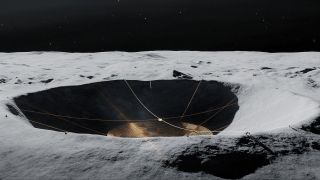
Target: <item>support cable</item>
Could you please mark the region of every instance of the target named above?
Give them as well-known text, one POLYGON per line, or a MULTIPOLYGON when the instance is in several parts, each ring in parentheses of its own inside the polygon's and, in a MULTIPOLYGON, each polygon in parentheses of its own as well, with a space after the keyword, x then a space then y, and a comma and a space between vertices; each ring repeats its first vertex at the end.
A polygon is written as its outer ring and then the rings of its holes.
POLYGON ((195 95, 197 92, 199 88, 202 81, 203 80, 200 80, 196 88, 189 101, 184 111, 181 116, 180 120, 181 122, 183 118, 188 109, 192 102, 195 96, 195 95))
MULTIPOLYGON (((166 121, 158 116, 154 113, 148 108, 145 105, 139 98, 134 91, 128 82, 124 79, 124 81, 134 96, 141 105, 153 116, 156 117, 159 122, 162 122, 168 125, 178 129, 194 132, 202 133, 209 132, 207 133, 212 132, 210 133, 215 132, 222 132, 220 131, 199 131, 191 129, 180 127, 166 121)), ((205 120, 207 121, 211 119, 212 118, 205 120)))
MULTIPOLYGON (((78 117, 74 116, 70 116, 58 114, 48 112, 48 113, 41 112, 27 109, 22 108, 18 108, 23 112, 26 112, 43 115, 59 117, 71 119, 75 119, 93 121, 103 121, 110 122, 127 121, 129 120, 121 119, 110 119, 92 118, 78 117)), ((231 104, 216 108, 215 108, 200 112, 197 113, 187 114, 183 116, 174 116, 164 117, 163 119, 167 120, 194 116, 208 113, 228 107, 238 104, 236 103, 231 103, 231 104)), ((146 122, 154 120, 158 120, 154 118, 149 118, 151 119, 133 119, 129 121, 143 122, 146 122)))

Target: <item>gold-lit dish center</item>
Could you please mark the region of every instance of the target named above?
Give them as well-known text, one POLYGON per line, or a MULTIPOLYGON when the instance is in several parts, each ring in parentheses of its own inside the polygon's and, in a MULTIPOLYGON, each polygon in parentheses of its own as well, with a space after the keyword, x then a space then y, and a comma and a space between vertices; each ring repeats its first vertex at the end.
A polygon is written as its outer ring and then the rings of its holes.
POLYGON ((125 137, 141 138, 142 137, 156 137, 163 136, 161 137, 180 136, 185 136, 206 135, 213 135, 213 134, 208 128, 201 126, 185 122, 183 122, 175 123, 175 125, 180 127, 183 129, 178 129, 163 123, 160 121, 157 122, 129 122, 125 124, 118 126, 107 133, 108 136, 125 137))

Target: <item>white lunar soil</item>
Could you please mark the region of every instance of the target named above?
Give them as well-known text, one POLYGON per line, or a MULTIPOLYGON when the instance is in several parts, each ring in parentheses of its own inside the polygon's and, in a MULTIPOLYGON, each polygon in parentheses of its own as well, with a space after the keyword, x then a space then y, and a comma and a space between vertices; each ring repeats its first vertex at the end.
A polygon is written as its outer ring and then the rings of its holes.
MULTIPOLYGON (((201 142, 205 139, 240 137, 246 133, 261 134, 294 133, 291 127, 298 128, 313 121, 320 116, 320 53, 316 52, 288 53, 236 52, 192 52, 155 51, 134 53, 118 52, 84 53, 40 52, 16 53, 0 53, 0 179, 71 179, 140 179, 166 179, 170 177, 189 179, 199 178, 210 179, 217 177, 204 173, 190 173, 178 171, 173 168, 165 168, 160 165, 163 158, 167 158, 169 154, 189 145, 201 142), (5 104, 13 104, 13 97, 56 87, 84 84, 103 81, 127 79, 128 80, 166 80, 175 79, 172 75, 173 69, 192 76, 194 80, 214 80, 230 84, 240 85, 240 89, 236 92, 239 100, 239 109, 232 123, 222 132, 216 136, 180 137, 167 138, 163 137, 134 139, 70 133, 66 135, 64 133, 34 128, 25 118, 11 114, 5 104), (41 82, 49 79, 54 79, 48 83, 41 82)), ((269 165, 258 170, 258 175, 265 168, 265 172, 270 172, 275 166, 269 165)), ((311 170, 310 174, 320 170, 316 168, 311 170)), ((253 173, 246 178, 256 178, 253 173)), ((276 174, 281 178, 286 174, 276 174)), ((313 173, 314 178, 320 177, 313 173)))

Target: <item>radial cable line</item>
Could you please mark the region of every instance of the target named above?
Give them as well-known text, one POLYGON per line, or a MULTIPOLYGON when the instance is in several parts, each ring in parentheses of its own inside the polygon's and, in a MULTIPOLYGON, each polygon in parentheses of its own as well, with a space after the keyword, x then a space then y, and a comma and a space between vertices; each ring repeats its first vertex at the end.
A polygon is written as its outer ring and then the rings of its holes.
MULTIPOLYGON (((172 124, 165 121, 162 121, 162 122, 171 126, 179 129, 191 131, 196 132, 221 132, 220 129, 222 129, 228 126, 228 125, 225 126, 221 128, 216 129, 218 130, 210 131, 198 131, 190 129, 183 128, 172 124)), ((57 128, 41 123, 28 119, 29 121, 39 124, 55 129, 65 132, 67 131, 57 128)), ((26 111, 22 109, 21 110, 25 112, 38 113, 42 115, 46 115, 51 116, 53 115, 45 113, 33 111, 26 111)), ((72 124, 72 123, 64 119, 61 119, 62 120, 63 120, 72 124)), ((128 122, 127 121, 129 120, 121 120, 122 121, 128 122)), ((93 130, 88 128, 88 130, 95 131, 93 130)), ((97 134, 102 134, 101 132, 97 134)), ((158 120, 156 119, 151 119, 154 120, 158 120)), ((119 120, 115 120, 115 121, 119 121, 119 120)), ((81 127, 83 128, 84 128, 86 127, 81 127)), ((53 117, 56 117, 58 119, 56 116, 53 117)), ((144 119, 143 121, 145 121, 144 119)), ((82 126, 78 126, 80 127, 82 126)), ((103 135, 105 135, 104 133, 103 135)))
MULTIPOLYGON (((90 131, 94 132, 101 135, 106 135, 105 133, 101 132, 98 131, 84 126, 78 124, 74 122, 72 122, 60 117, 56 117, 56 118, 64 121, 74 125, 80 127, 84 129, 86 129, 90 131)), ((46 113, 49 113, 39 108, 36 108, 30 105, 29 103, 28 103, 30 107, 33 107, 32 108, 40 110, 40 112, 42 111, 46 113)))
POLYGON ((160 117, 155 114, 144 105, 144 103, 142 103, 142 102, 133 90, 127 81, 124 79, 124 81, 130 90, 137 100, 148 112, 159 120, 162 119, 160 117))
MULTIPOLYGON (((141 105, 152 115, 158 119, 158 121, 162 122, 168 125, 178 129, 194 132, 212 132, 210 133, 215 132, 222 132, 220 131, 199 131, 191 129, 180 127, 170 123, 161 118, 154 113, 148 108, 144 105, 144 104, 139 98, 134 91, 128 82, 124 79, 124 81, 134 96, 141 105)), ((212 118, 207 119, 209 120, 212 118)))
MULTIPOLYGON (((50 112, 46 113, 37 111, 20 108, 19 108, 21 111, 26 112, 37 114, 52 116, 57 117, 72 119, 86 120, 90 121, 94 121, 111 122, 116 122, 127 121, 129 120, 121 119, 110 119, 92 118, 78 117, 74 116, 70 116, 52 113, 50 112)), ((163 119, 167 120, 171 119, 175 119, 183 117, 189 117, 198 115, 208 113, 225 108, 237 104, 235 103, 231 103, 231 104, 216 108, 211 109, 204 111, 195 113, 187 114, 183 116, 174 116, 164 117, 163 119)), ((151 119, 133 119, 129 121, 136 122, 148 122, 151 120, 158 120, 154 118, 149 118, 151 119)))
POLYGON ((183 117, 187 111, 192 102, 194 98, 196 93, 197 93, 197 91, 199 88, 202 81, 203 80, 200 80, 197 86, 190 99, 185 109, 180 118, 180 122, 183 118, 183 117))
POLYGON ((51 128, 62 132, 67 132, 65 130, 58 128, 48 125, 38 122, 28 119, 28 121, 38 124, 51 128))
MULTIPOLYGON (((211 116, 199 124, 198 126, 200 126, 204 124, 213 118, 217 115, 227 107, 229 106, 222 106, 225 108, 222 108, 211 116)), ((227 105, 231 104, 234 100, 233 98, 232 100, 227 103, 227 105)))

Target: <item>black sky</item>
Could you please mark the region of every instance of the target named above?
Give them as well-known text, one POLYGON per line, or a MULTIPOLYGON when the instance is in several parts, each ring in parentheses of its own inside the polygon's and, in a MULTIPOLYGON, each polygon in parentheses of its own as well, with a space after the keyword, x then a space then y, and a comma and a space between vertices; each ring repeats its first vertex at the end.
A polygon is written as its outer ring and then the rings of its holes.
POLYGON ((119 50, 124 51, 161 50, 208 50, 212 51, 223 50, 235 50, 279 52, 298 51, 320 51, 320 0, 314 0, 118 0, 0 0, 0 52, 27 51, 54 51, 87 52, 119 50))

